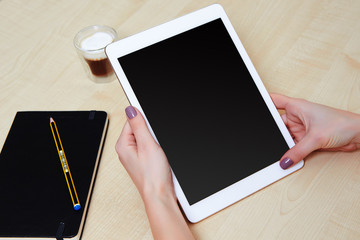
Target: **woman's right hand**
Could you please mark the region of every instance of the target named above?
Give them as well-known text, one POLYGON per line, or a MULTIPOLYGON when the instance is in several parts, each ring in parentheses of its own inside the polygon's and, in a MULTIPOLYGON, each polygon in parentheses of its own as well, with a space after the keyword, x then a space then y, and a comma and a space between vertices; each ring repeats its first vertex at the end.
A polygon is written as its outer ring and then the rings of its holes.
POLYGON ((301 99, 293 98, 277 94, 271 94, 271 98, 278 109, 285 110, 285 113, 281 116, 290 133, 293 137, 296 145, 287 151, 280 160, 280 165, 283 169, 287 169, 303 159, 312 152, 316 150, 341 151, 353 151, 360 148, 360 115, 314 103, 301 99))

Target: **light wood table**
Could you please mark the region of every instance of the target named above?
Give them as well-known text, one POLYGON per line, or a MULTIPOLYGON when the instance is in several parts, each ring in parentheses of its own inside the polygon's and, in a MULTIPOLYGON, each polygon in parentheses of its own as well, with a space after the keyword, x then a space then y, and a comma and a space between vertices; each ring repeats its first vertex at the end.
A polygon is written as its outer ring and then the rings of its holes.
MULTIPOLYGON (((82 238, 87 240, 112 239, 153 239, 141 199, 128 175, 118 160, 114 148, 115 143, 126 120, 124 110, 128 102, 117 80, 106 84, 96 84, 87 79, 72 43, 74 35, 83 27, 96 24, 108 25, 116 29, 120 37, 126 37, 216 2, 222 4, 268 90, 360 113, 360 1, 341 0, 257 1, 150 0, 62 1, 37 0, 31 1, 1 0, 0 5, 0 41, 1 45, 0 66, 0 147, 4 142, 16 111, 24 110, 106 110, 110 116, 110 124, 90 208, 82 238)), ((199 223, 189 225, 197 239, 360 239, 360 151, 349 153, 315 152, 308 157, 303 169, 206 219, 199 223)))

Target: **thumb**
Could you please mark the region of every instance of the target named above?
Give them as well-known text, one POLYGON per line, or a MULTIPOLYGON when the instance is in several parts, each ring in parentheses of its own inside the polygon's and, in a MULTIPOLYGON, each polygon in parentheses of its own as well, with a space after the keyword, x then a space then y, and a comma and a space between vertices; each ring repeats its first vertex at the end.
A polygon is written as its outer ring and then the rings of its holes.
POLYGON ((148 128, 146 124, 145 120, 142 115, 137 109, 132 106, 128 106, 125 110, 130 126, 134 134, 135 139, 138 147, 143 148, 155 142, 155 141, 148 128))
POLYGON ((307 135, 300 141, 294 146, 285 153, 281 159, 280 163, 280 167, 285 170, 296 164, 310 154, 310 153, 319 148, 312 138, 307 135))

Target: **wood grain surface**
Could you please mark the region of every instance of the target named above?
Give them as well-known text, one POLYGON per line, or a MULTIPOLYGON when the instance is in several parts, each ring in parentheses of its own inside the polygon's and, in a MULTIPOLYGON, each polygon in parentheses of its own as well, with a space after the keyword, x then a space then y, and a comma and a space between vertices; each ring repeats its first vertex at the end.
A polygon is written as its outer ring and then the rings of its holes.
MULTIPOLYGON (((126 37, 214 3, 219 3, 223 6, 269 92, 276 92, 305 99, 350 111, 360 113, 360 0, 340 0, 231 0, 218 1, 190 0, 133 0, 79 1, 37 0, 32 1, 0 0, 0 146, 3 145, 16 112, 23 110, 86 110, 95 109, 108 111, 110 118, 110 124, 100 166, 82 239, 89 240, 110 239, 153 239, 140 195, 115 154, 114 146, 126 119, 124 108, 129 104, 117 79, 108 84, 95 84, 87 78, 72 42, 75 35, 82 28, 96 24, 112 26, 121 38, 126 37)), ((196 224, 188 224, 197 239, 327 239, 360 239, 360 150, 350 153, 316 152, 307 157, 303 169, 196 224)))

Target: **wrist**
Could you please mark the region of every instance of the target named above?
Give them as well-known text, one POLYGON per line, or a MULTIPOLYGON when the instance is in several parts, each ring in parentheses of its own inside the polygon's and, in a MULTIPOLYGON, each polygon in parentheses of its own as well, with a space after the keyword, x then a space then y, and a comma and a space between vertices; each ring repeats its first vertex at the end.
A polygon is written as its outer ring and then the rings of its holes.
POLYGON ((177 203, 176 197, 173 191, 155 191, 153 192, 147 192, 142 196, 144 202, 146 213, 148 217, 150 225, 154 239, 158 239, 189 240, 194 238, 185 220, 177 203))
POLYGON ((153 204, 164 204, 168 205, 171 201, 172 202, 176 203, 177 199, 173 188, 168 186, 163 186, 151 187, 149 186, 144 188, 141 194, 141 196, 144 202, 146 207, 153 204))

